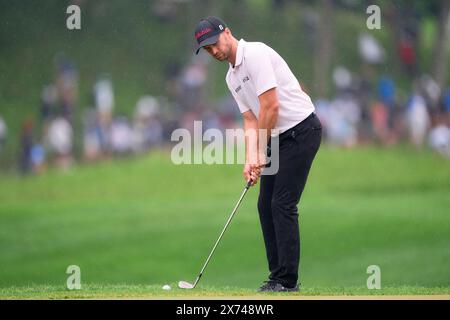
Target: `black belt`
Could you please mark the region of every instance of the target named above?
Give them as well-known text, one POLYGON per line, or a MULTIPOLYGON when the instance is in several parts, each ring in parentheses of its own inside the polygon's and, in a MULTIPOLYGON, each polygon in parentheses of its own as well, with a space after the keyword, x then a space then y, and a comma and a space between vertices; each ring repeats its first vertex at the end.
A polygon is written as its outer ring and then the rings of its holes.
POLYGON ((310 120, 316 117, 315 113, 313 111, 309 116, 299 123, 293 127, 287 130, 279 135, 280 140, 286 138, 284 137, 292 136, 295 131, 301 128, 310 120))

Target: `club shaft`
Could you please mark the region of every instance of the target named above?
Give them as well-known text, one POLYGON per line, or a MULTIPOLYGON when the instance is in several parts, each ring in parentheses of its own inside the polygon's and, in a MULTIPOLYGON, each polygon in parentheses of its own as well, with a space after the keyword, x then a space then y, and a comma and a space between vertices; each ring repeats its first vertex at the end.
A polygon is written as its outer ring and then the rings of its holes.
POLYGON ((250 186, 250 182, 245 188, 240 197, 230 216, 223 229, 213 248, 210 253, 193 286, 195 288, 208 264, 212 256, 218 245, 224 234, 230 223, 236 212, 242 201, 250 186))

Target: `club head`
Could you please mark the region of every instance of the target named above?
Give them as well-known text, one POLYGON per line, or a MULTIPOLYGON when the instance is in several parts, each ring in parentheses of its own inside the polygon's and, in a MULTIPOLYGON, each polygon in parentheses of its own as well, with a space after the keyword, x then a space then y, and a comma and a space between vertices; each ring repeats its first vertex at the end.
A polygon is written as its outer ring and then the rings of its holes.
POLYGON ((178 283, 178 287, 181 289, 193 289, 194 287, 195 286, 185 281, 179 281, 178 283))

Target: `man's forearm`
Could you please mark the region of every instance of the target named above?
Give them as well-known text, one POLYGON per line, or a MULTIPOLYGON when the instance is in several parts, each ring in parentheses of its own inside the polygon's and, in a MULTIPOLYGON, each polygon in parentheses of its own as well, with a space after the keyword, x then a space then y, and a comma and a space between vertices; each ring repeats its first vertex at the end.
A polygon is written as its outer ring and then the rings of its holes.
POLYGON ((266 145, 270 138, 272 129, 275 127, 278 117, 278 105, 274 104, 272 105, 260 106, 260 111, 258 121, 258 128, 261 129, 265 129, 266 131, 266 138, 265 145, 266 145))
POLYGON ((244 121, 245 141, 246 159, 246 163, 255 163, 256 159, 252 158, 257 154, 258 148, 258 122, 255 117, 255 119, 250 121, 246 120, 244 121))

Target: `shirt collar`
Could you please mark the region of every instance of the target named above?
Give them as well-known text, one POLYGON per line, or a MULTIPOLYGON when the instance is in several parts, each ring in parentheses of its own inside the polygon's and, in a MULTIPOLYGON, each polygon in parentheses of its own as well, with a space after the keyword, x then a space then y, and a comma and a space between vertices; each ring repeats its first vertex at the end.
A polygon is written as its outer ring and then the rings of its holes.
MULTIPOLYGON (((238 43, 236 56, 235 67, 239 66, 242 62, 243 58, 243 53, 246 42, 245 40, 241 39, 240 39, 238 43)), ((233 68, 233 67, 230 63, 230 67, 233 68)))

